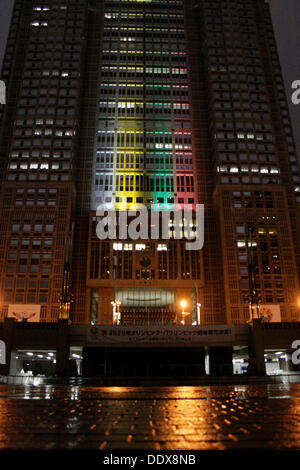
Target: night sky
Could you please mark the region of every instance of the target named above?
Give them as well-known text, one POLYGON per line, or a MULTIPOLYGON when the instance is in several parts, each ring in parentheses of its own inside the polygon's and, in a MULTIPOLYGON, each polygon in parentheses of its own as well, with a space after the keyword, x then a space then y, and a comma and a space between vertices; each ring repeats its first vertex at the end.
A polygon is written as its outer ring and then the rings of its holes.
MULTIPOLYGON (((300 80, 300 0, 269 0, 271 7, 273 16, 273 20, 285 82, 290 109, 293 122, 294 132, 295 138, 297 142, 298 154, 300 159, 300 105, 296 106, 291 103, 291 85, 294 80, 300 80)), ((13 0, 0 0, 0 65, 2 62, 8 29, 13 2, 13 0)))

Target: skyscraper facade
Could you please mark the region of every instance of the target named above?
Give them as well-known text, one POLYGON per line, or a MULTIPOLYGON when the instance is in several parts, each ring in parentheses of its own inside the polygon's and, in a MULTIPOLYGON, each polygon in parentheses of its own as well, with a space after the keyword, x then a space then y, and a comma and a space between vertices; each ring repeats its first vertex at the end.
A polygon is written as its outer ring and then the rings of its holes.
MULTIPOLYGON (((87 261, 87 271, 81 260, 75 270, 76 281, 83 287, 82 295, 75 299, 75 315, 85 315, 86 309, 90 310, 92 321, 100 323, 112 323, 112 301, 121 301, 122 322, 128 323, 149 322, 173 322, 180 317, 180 301, 186 301, 190 311, 189 322, 195 317, 201 281, 201 251, 187 252, 182 240, 153 240, 144 237, 135 241, 129 240, 99 241, 96 234, 97 217, 96 210, 100 205, 105 209, 114 208, 118 211, 135 210, 140 205, 160 214, 185 205, 195 206, 197 202, 196 182, 194 174, 195 162, 193 149, 187 59, 187 46, 185 38, 183 2, 116 2, 106 1, 101 3, 102 41, 99 50, 99 67, 97 79, 97 107, 92 129, 94 145, 89 154, 90 164, 86 171, 89 187, 82 202, 90 209, 88 221, 83 218, 83 230, 87 235, 89 242, 87 257, 86 238, 75 251, 87 261)), ((75 245, 81 234, 80 229, 75 236, 75 245)), ((167 232, 173 231, 171 224, 167 232)))
POLYGON ((2 320, 7 316, 9 305, 41 305, 41 321, 57 321, 60 311, 60 303, 65 269, 69 260, 74 218, 75 187, 74 182, 74 164, 78 137, 80 102, 81 76, 84 65, 84 35, 88 6, 86 2, 63 3, 59 1, 51 2, 21 1, 15 3, 2 73, 2 77, 7 87, 7 105, 2 109, 1 142, 1 313, 2 320))
POLYGON ((299 320, 299 229, 297 216, 300 188, 296 153, 269 9, 264 0, 178 0, 160 1, 106 0, 24 1, 16 0, 3 70, 8 92, 7 104, 1 111, 1 290, 1 316, 5 318, 11 304, 41 305, 41 321, 56 321, 59 317, 69 316, 74 323, 112 324, 116 308, 122 324, 185 323, 199 322, 203 324, 244 323, 264 305, 280 305, 282 321, 299 320), (161 235, 155 241, 148 235, 137 240, 120 236, 118 223, 116 239, 99 240, 96 230, 100 220, 99 210, 135 211, 142 205, 162 219, 164 215, 185 207, 196 209, 197 204, 204 204, 205 224, 204 249, 187 251, 185 241, 174 238, 174 218, 170 217, 167 237, 161 235))
POLYGON ((257 311, 259 305, 278 304, 281 309, 282 321, 298 320, 299 314, 298 296, 299 254, 299 226, 296 206, 299 201, 299 176, 296 152, 269 8, 265 1, 203 1, 186 4, 188 9, 193 8, 194 14, 187 32, 193 45, 195 78, 191 86, 195 93, 193 97, 195 134, 202 137, 203 149, 199 161, 207 154, 213 181, 213 201, 222 253, 222 284, 225 295, 226 321, 230 323, 243 322, 249 318, 249 305, 252 312, 257 311), (205 128, 205 114, 207 121, 205 128))

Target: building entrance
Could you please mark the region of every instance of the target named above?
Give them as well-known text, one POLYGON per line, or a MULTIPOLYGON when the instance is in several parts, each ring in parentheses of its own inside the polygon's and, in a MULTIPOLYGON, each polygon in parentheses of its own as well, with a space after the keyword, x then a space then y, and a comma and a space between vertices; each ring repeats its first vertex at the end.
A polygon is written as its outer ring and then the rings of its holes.
POLYGON ((87 377, 180 377, 205 376, 205 349, 203 348, 142 348, 84 348, 83 353, 83 375, 87 377))

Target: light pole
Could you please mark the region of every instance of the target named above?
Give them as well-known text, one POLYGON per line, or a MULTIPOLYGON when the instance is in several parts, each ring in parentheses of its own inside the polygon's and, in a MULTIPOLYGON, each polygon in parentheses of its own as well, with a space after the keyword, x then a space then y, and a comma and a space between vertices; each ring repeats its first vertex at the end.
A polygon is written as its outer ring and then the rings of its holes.
POLYGON ((60 296, 60 313, 59 318, 61 319, 65 319, 69 320, 70 318, 70 311, 71 303, 72 303, 74 299, 74 295, 70 292, 70 264, 65 262, 64 267, 63 282, 62 286, 62 290, 60 296))
POLYGON ((200 326, 201 316, 201 306, 203 306, 199 303, 197 303, 197 325, 200 326))
POLYGON ((116 302, 117 310, 117 325, 120 325, 121 315, 120 316, 120 311, 121 301, 117 300, 116 302))
POLYGON ((111 304, 113 307, 113 324, 119 326, 120 324, 120 308, 121 302, 118 300, 114 300, 116 301, 111 302, 111 304))
POLYGON ((185 316, 187 313, 185 311, 186 305, 187 307, 187 302, 184 300, 181 301, 182 313, 182 317, 181 324, 183 324, 184 326, 185 322, 185 316))
POLYGON ((254 235, 255 231, 255 227, 253 225, 249 225, 246 230, 246 234, 245 239, 248 268, 249 295, 248 297, 250 321, 251 321, 255 318, 259 318, 259 303, 261 300, 256 287, 256 274, 257 266, 254 259, 253 240, 254 235))

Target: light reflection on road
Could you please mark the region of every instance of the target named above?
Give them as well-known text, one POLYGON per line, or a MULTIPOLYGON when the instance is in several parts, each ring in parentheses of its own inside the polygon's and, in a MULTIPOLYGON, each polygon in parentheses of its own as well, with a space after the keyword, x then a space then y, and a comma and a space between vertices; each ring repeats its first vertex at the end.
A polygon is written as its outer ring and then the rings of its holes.
POLYGON ((259 385, 179 387, 95 387, 71 385, 30 385, 0 385, 0 449, 174 449, 187 449, 300 448, 300 385, 259 385))

